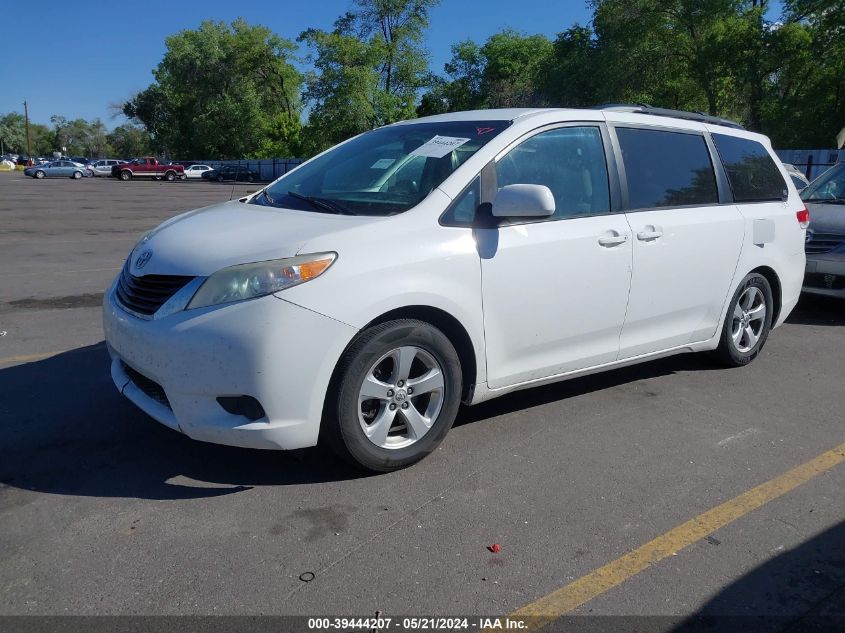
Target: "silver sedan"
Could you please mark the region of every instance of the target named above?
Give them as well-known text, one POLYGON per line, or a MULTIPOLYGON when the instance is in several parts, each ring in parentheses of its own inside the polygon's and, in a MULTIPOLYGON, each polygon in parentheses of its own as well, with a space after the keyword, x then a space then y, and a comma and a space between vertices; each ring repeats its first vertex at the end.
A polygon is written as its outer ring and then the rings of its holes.
POLYGON ((83 165, 67 160, 58 160, 47 163, 31 167, 24 170, 25 175, 38 179, 49 177, 63 177, 76 179, 80 179, 89 175, 83 165))

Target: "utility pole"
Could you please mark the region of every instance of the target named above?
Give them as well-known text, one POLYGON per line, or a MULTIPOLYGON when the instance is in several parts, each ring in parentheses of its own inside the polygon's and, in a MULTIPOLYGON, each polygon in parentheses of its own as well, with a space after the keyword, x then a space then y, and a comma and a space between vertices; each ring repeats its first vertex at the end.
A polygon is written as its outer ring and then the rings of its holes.
POLYGON ((26 135, 27 145, 28 165, 33 164, 32 160, 30 142, 30 133, 28 115, 28 105, 26 99, 23 103, 25 108, 25 121, 26 135))

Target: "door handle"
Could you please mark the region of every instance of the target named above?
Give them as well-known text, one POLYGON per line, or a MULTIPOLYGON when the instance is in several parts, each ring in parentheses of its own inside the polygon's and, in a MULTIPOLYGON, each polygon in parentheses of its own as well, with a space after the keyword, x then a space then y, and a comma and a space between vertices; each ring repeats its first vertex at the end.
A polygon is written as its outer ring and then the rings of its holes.
POLYGON ((598 242, 601 246, 608 247, 615 246, 627 242, 628 238, 627 233, 622 235, 604 236, 599 238, 598 242))
POLYGON ((637 233, 637 239, 641 241, 650 241, 655 240, 663 236, 663 230, 659 227, 648 225, 650 226, 646 226, 644 230, 637 233))

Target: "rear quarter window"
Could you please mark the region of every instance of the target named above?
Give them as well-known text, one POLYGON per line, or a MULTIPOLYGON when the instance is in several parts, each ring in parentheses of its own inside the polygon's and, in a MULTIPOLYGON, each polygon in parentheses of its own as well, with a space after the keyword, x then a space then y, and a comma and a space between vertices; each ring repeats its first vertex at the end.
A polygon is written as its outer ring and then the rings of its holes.
POLYGON ((628 189, 628 208, 637 209, 718 204, 718 195, 714 171, 706 141, 701 134, 635 128, 616 127, 616 132, 622 153, 628 189))
POLYGON ((720 158, 725 168, 735 202, 749 202, 782 200, 786 190, 786 184, 779 169, 764 146, 760 143, 754 140, 713 133, 712 137, 720 158))

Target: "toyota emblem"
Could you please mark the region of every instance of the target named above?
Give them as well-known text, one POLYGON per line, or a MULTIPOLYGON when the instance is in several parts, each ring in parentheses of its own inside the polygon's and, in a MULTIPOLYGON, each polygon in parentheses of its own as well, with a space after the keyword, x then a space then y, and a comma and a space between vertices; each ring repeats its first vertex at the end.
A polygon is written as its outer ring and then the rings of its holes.
POLYGON ((151 258, 154 253, 150 250, 145 250, 139 255, 135 261, 135 267, 139 269, 143 268, 148 262, 151 258))

